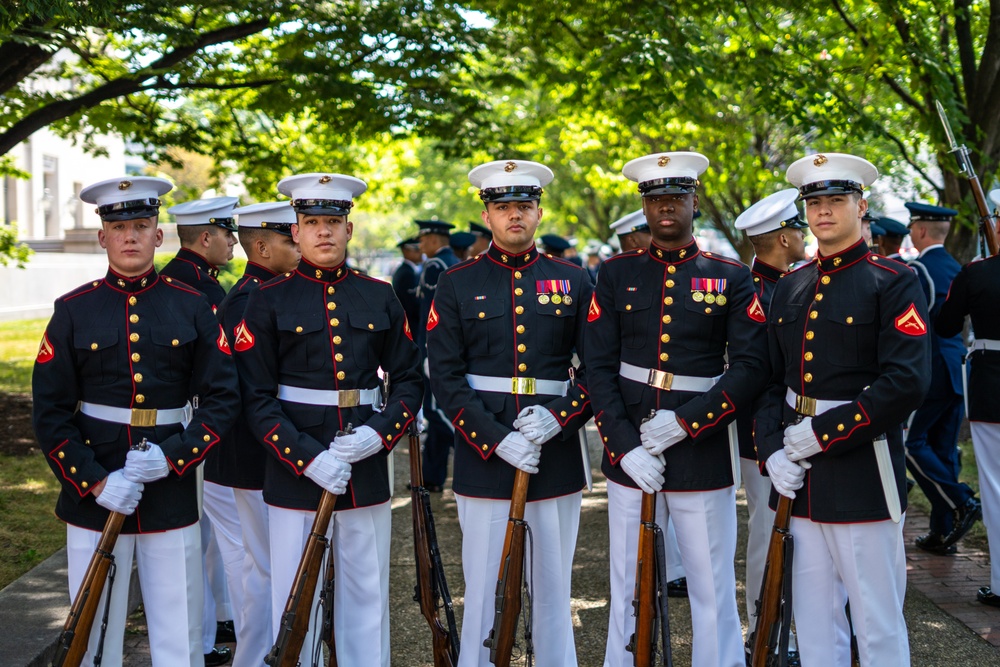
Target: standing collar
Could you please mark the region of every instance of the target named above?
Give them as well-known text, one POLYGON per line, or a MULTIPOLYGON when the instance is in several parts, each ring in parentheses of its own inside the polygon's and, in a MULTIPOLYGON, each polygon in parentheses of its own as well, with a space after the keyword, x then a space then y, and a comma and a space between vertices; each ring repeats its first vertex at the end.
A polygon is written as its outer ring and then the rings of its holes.
POLYGON ((500 265, 511 269, 522 268, 531 264, 538 258, 539 254, 535 245, 528 250, 519 254, 513 254, 499 247, 494 241, 485 253, 491 260, 500 265))
POLYGON ((857 262, 871 254, 869 249, 863 238, 859 238, 855 244, 839 252, 829 256, 822 256, 817 250, 817 256, 816 258, 820 271, 824 273, 836 271, 844 268, 857 262))
POLYGON ((305 277, 314 280, 326 283, 334 283, 340 281, 350 273, 349 269, 346 265, 346 260, 335 267, 331 268, 325 268, 314 265, 310 263, 305 259, 301 259, 296 271, 305 277))
POLYGON ((771 265, 760 260, 758 257, 753 258, 752 273, 772 282, 775 282, 787 273, 787 271, 779 269, 771 265))
POLYGON ((177 254, 177 257, 192 263, 209 275, 212 279, 217 279, 219 273, 219 269, 210 264, 205 258, 196 252, 187 248, 181 247, 177 254))
POLYGON ((108 285, 120 291, 128 293, 138 293, 148 288, 154 284, 158 278, 154 268, 151 268, 146 272, 138 276, 130 277, 126 277, 119 274, 109 267, 105 280, 108 285))
POLYGON ((940 244, 934 244, 926 247, 918 254, 918 259, 923 257, 929 252, 938 248, 944 248, 944 245, 939 243, 940 244))
POLYGON ((668 249, 658 246, 655 242, 651 242, 648 253, 651 257, 665 263, 670 264, 685 262, 692 259, 701 253, 696 241, 693 238, 690 243, 684 246, 675 248, 668 249))

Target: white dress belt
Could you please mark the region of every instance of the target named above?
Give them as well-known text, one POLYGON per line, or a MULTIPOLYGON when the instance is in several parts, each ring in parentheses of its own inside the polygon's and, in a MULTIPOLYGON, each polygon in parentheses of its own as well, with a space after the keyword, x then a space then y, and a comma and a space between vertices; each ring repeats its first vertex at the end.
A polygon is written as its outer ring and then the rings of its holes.
POLYGON ((149 427, 191 422, 193 411, 190 401, 182 407, 173 409, 129 408, 121 408, 86 402, 79 402, 79 410, 84 414, 100 420, 139 427, 149 427))
POLYGON ((381 406, 381 390, 377 387, 372 389, 322 390, 283 385, 278 385, 277 399, 291 402, 312 405, 345 408, 356 407, 362 405, 381 406))
POLYGON ((831 409, 851 403, 853 401, 814 399, 799 395, 790 388, 786 388, 786 395, 785 399, 787 404, 801 414, 808 416, 818 416, 831 409))
POLYGON ((994 351, 1000 351, 1000 340, 986 339, 975 339, 969 349, 970 352, 979 350, 994 351))
POLYGON ((498 377, 467 374, 465 377, 470 387, 475 390, 496 393, 523 395, 535 395, 566 396, 570 381, 559 381, 522 377, 498 377))
POLYGON ((711 378, 678 375, 660 370, 643 368, 621 361, 619 373, 621 377, 662 390, 671 391, 681 391, 702 393, 710 390, 719 380, 722 376, 711 378))

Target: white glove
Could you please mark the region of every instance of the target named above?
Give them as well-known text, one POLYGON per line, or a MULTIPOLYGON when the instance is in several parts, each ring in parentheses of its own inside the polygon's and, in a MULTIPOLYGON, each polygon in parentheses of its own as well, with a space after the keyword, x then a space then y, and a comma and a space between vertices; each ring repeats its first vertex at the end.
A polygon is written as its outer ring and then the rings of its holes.
POLYGON ((640 425, 640 439, 643 446, 652 456, 657 456, 670 447, 684 439, 687 435, 676 419, 675 413, 671 410, 660 409, 656 411, 654 416, 640 425))
POLYGON ((147 443, 147 450, 130 450, 127 455, 125 466, 123 470, 125 478, 132 482, 141 483, 147 483, 154 482, 167 476, 169 472, 169 467, 165 456, 162 450, 157 444, 147 443))
POLYGON ((822 452, 822 447, 816 437, 812 427, 812 417, 806 417, 800 422, 789 426, 785 428, 783 441, 785 452, 790 461, 798 461, 822 452))
POLYGON ((303 470, 304 474, 325 490, 336 495, 345 494, 351 475, 351 465, 340 459, 329 450, 325 450, 315 457, 311 463, 303 470))
POLYGON ((337 436, 330 444, 329 450, 338 458, 348 463, 353 463, 369 457, 384 449, 381 437, 374 429, 368 426, 362 425, 349 434, 337 436))
POLYGON ((129 515, 134 512, 140 500, 144 488, 144 484, 131 481, 126 477, 122 470, 118 470, 109 474, 100 493, 95 499, 98 504, 113 512, 129 515))
POLYGON ((538 473, 538 466, 540 459, 541 445, 528 441, 523 434, 518 431, 513 431, 500 442, 496 449, 496 453, 502 458, 513 466, 530 474, 538 473))
POLYGON ((620 462, 621 467, 645 493, 657 493, 662 487, 665 480, 663 473, 665 469, 665 465, 662 455, 654 456, 645 448, 640 447, 627 452, 620 462))
POLYGON ((538 445, 542 445, 561 431, 562 427, 552 413, 544 407, 536 405, 527 407, 520 411, 517 418, 513 421, 513 426, 519 430, 526 439, 538 445))
POLYGON ((772 485, 778 493, 791 499, 795 499, 795 491, 803 486, 805 473, 805 468, 798 464, 790 461, 783 449, 778 450, 767 459, 765 465, 771 480, 772 485))

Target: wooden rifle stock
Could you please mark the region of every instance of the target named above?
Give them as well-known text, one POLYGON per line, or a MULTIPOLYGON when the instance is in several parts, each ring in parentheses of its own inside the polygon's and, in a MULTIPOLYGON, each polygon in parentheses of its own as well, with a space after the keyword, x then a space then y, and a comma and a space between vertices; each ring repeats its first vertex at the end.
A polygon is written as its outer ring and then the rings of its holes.
POLYGON ((415 426, 411 425, 409 432, 410 474, 411 502, 417 582, 414 588, 414 601, 419 603, 421 612, 431 629, 434 661, 435 667, 454 667, 458 660, 457 634, 452 634, 439 619, 438 610, 440 597, 444 597, 446 613, 452 614, 449 625, 453 626, 453 613, 440 562, 436 562, 432 554, 436 549, 436 539, 433 528, 433 519, 430 512, 429 493, 423 485, 419 438, 415 426))
POLYGON ((790 573, 793 541, 789 528, 792 506, 792 499, 779 494, 774 524, 770 539, 760 593, 756 602, 757 618, 754 632, 749 641, 752 649, 750 667, 766 667, 786 664, 788 625, 790 618, 791 590, 785 590, 789 579, 786 575, 786 569, 790 573))
POLYGON ((90 636, 102 593, 114 560, 112 553, 124 523, 125 515, 117 512, 111 512, 106 521, 100 539, 70 610, 58 643, 56 655, 52 663, 53 667, 79 667, 87 650, 90 636))
MULTIPOLYGON (((300 654, 309 626, 313 600, 320 574, 324 554, 328 545, 326 535, 332 516, 337 497, 324 489, 316 512, 313 525, 305 546, 283 614, 277 640, 264 661, 272 667, 295 667, 298 663, 300 654)), ((331 633, 328 643, 332 646, 332 622, 331 633)))
POLYGON ((636 619, 635 630, 627 647, 633 654, 635 667, 652 667, 656 649, 657 588, 656 583, 655 530, 655 512, 656 498, 655 494, 642 493, 639 540, 637 557, 633 606, 636 619))
POLYGON ((498 667, 509 667, 514 642, 516 637, 517 623, 521 610, 521 596, 523 584, 526 524, 523 520, 529 479, 529 474, 518 468, 515 474, 509 517, 498 577, 495 602, 495 615, 492 629, 489 636, 484 642, 484 646, 490 649, 490 661, 498 667))

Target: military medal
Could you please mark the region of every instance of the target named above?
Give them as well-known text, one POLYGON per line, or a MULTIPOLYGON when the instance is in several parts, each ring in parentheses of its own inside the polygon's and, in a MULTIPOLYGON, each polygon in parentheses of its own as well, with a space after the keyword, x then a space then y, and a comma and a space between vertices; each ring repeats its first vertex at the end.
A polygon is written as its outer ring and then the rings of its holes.
POLYGON ((724 306, 726 304, 727 300, 727 298, 723 295, 721 294, 716 297, 716 304, 720 306, 724 306))
POLYGON ((558 305, 558 304, 562 303, 562 298, 559 293, 554 293, 551 298, 551 302, 558 305))
POLYGON ((545 305, 549 303, 550 301, 550 297, 546 294, 539 294, 537 298, 539 304, 545 305))
POLYGON ((709 293, 704 296, 704 299, 705 303, 710 304, 714 304, 716 301, 716 297, 713 293, 709 293))
POLYGON ((701 302, 705 300, 705 296, 701 291, 696 291, 692 293, 692 299, 696 302, 701 302))
POLYGON ((562 298, 563 304, 568 306, 573 304, 573 300, 571 296, 567 294, 562 298))

